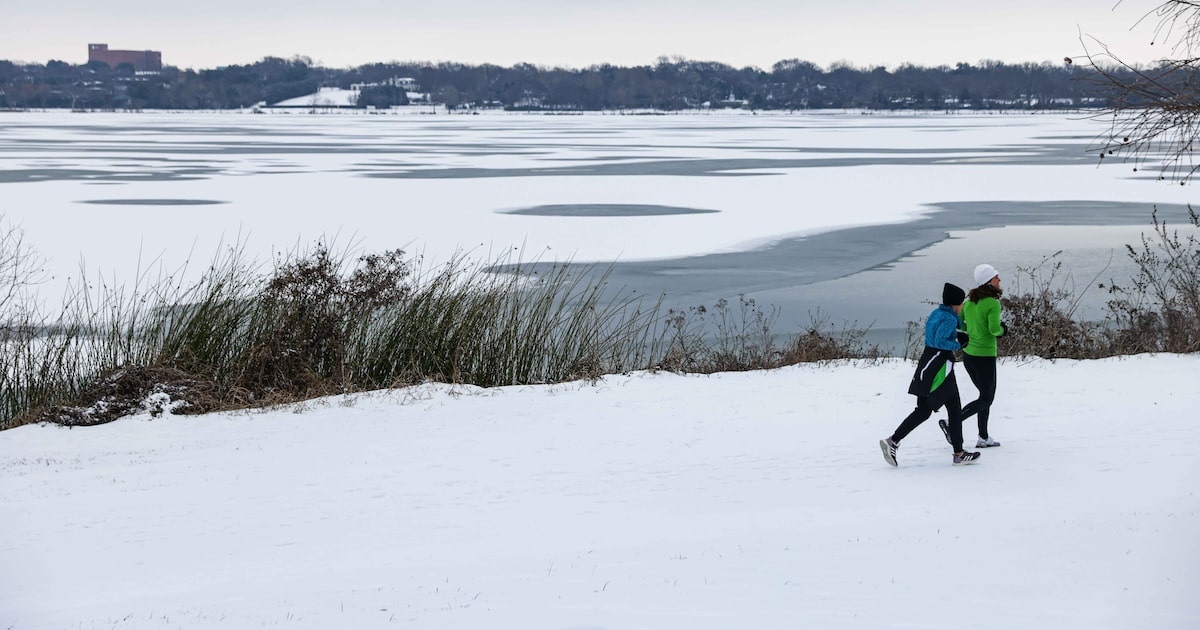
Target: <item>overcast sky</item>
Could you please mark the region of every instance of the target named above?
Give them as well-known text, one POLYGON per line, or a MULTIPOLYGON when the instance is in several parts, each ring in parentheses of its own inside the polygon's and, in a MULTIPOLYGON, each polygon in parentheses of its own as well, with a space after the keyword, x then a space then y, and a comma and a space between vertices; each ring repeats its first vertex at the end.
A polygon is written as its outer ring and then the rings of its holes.
POLYGON ((167 0, 28 0, 7 2, 0 16, 0 59, 42 63, 51 59, 84 64, 89 43, 107 43, 112 49, 161 50, 164 64, 196 69, 251 63, 267 56, 306 56, 327 67, 350 67, 374 61, 447 61, 509 65, 520 62, 577 68, 595 64, 650 65, 663 55, 769 69, 779 59, 802 59, 824 67, 841 60, 857 66, 938 65, 994 59, 1006 62, 1062 62, 1064 57, 1083 54, 1080 33, 1100 39, 1128 61, 1146 62, 1171 54, 1163 45, 1151 46, 1156 19, 1134 25, 1161 0, 913 0, 590 0, 328 0, 213 0, 178 2, 167 0))

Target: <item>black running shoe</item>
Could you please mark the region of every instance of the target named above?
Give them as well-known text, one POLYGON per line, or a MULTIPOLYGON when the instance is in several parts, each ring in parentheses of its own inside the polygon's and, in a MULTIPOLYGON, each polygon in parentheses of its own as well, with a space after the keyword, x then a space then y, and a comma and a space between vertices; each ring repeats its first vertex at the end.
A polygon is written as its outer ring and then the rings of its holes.
POLYGON ((953 456, 953 465, 957 466, 964 465, 975 464, 980 457, 980 452, 969 452, 965 451, 960 454, 953 456))
POLYGON ((940 419, 938 422, 938 425, 943 433, 947 443, 953 446, 953 442, 949 433, 949 428, 948 421, 944 419, 940 419))
POLYGON ((888 438, 879 441, 882 452, 884 458, 887 463, 894 467, 898 466, 896 458, 896 452, 899 445, 888 438))

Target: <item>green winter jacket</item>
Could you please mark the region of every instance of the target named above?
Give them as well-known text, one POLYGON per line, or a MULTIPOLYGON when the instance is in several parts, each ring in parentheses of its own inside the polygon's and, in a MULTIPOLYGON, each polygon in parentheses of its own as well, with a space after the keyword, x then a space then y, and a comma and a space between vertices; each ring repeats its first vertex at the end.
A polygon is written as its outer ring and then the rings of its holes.
POLYGON ((1001 307, 1000 301, 992 297, 985 297, 976 302, 968 300, 963 304, 962 315, 970 342, 962 349, 966 354, 983 357, 997 357, 997 345, 996 338, 1002 335, 1004 331, 1000 323, 1001 307))

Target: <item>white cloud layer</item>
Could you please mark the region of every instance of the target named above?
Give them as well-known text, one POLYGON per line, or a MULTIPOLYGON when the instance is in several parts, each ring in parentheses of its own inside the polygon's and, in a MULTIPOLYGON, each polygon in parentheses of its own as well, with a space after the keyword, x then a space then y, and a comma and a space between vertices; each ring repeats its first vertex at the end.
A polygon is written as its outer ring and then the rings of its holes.
POLYGON ((50 59, 84 63, 88 43, 107 43, 115 49, 160 49, 165 63, 181 67, 205 68, 254 62, 263 57, 304 55, 332 68, 395 60, 446 61, 508 65, 520 62, 554 66, 583 67, 604 62, 622 65, 652 64, 663 54, 767 68, 779 60, 797 58, 825 66, 842 60, 860 66, 913 64, 933 66, 992 59, 1010 62, 1054 62, 1083 53, 1080 34, 1096 36, 1131 61, 1145 62, 1171 53, 1162 46, 1151 47, 1154 19, 1135 25, 1158 1, 1122 2, 1113 7, 1087 0, 1069 0, 1052 3, 1018 0, 1000 3, 868 0, 851 4, 770 0, 676 2, 664 0, 566 3, 543 0, 513 0, 501 3, 460 0, 426 3, 349 0, 337 3, 255 2, 161 3, 137 0, 95 3, 68 0, 56 3, 14 3, 0 23, 0 59, 44 62, 50 59))

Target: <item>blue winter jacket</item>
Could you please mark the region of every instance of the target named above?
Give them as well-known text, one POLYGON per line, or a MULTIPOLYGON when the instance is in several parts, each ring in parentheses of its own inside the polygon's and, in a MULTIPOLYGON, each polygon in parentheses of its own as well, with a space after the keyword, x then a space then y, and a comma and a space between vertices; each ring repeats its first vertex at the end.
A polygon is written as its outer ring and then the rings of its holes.
POLYGON ((927 405, 934 410, 940 409, 947 401, 958 397, 957 385, 953 372, 954 357, 953 352, 960 349, 961 345, 957 340, 957 335, 961 321, 951 306, 941 305, 931 313, 926 322, 925 349, 918 363, 909 387, 909 393, 924 399, 927 405))
POLYGON ((927 319, 925 330, 925 346, 943 350, 956 351, 962 348, 961 344, 957 341, 957 333, 962 326, 962 322, 951 306, 943 304, 933 311, 927 319))

